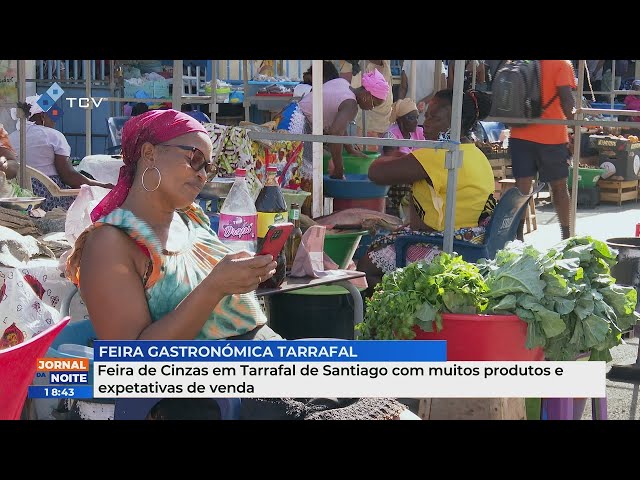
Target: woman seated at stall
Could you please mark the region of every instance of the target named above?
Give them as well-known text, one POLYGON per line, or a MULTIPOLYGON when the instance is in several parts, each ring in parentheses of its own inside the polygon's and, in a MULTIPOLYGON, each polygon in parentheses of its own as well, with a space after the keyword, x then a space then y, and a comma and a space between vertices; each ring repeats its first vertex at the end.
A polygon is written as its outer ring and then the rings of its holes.
MULTIPOLYGON (((414 208, 410 210, 410 226, 401 228, 394 232, 373 242, 368 251, 359 261, 358 270, 367 273, 367 280, 371 288, 380 281, 382 275, 396 269, 395 247, 394 243, 397 236, 410 234, 441 235, 445 228, 446 192, 448 171, 445 167, 445 149, 424 148, 404 155, 400 153, 384 154, 373 162, 369 169, 369 178, 374 182, 382 185, 411 184, 414 208)), ((458 170, 455 219, 455 238, 481 243, 484 237, 485 228, 495 205, 493 194, 495 186, 491 165, 485 155, 475 146, 470 136, 477 122, 485 118, 490 112, 490 96, 483 92, 470 90, 464 93, 461 123, 461 149, 463 153, 463 164, 458 170)), ((430 102, 423 126, 425 140, 448 140, 450 131, 453 96, 451 88, 436 93, 430 102)), ((434 245, 418 244, 410 247, 407 252, 407 262, 422 260, 430 261, 441 251, 434 245)))
MULTIPOLYGON (((62 189, 77 188, 84 184, 108 188, 112 188, 111 184, 103 183, 90 179, 75 170, 71 164, 69 157, 71 151, 70 146, 63 134, 54 128, 55 120, 37 104, 41 95, 26 97, 26 103, 18 105, 24 112, 28 120, 26 124, 26 144, 27 164, 45 174, 62 189)), ((46 199, 39 207, 48 212, 57 207, 68 209, 76 196, 54 197, 45 186, 38 179, 32 178, 31 186, 35 195, 46 199)), ((16 152, 16 158, 20 158, 20 132, 17 130, 8 137, 16 152)))
MULTIPOLYGON (((419 112, 416 104, 411 98, 404 98, 393 104, 390 118, 391 124, 387 131, 382 138, 401 139, 424 140, 423 127, 418 125, 418 118, 419 112)), ((400 217, 404 220, 405 213, 403 208, 409 205, 411 185, 392 185, 389 190, 387 195, 390 201, 387 207, 386 213, 400 217)), ((383 155, 400 154, 408 154, 418 147, 383 146, 383 155)))
MULTIPOLYGON (((255 291, 259 284, 275 273, 276 263, 270 255, 254 256, 246 252, 234 253, 222 243, 210 227, 208 218, 194 201, 209 177, 215 174, 211 141, 203 125, 187 114, 170 109, 150 111, 126 121, 122 134, 123 166, 116 186, 91 212, 92 225, 79 236, 67 263, 67 277, 79 287, 98 338, 102 340, 189 340, 193 339, 268 340, 282 338, 266 325, 267 319, 260 306, 255 291)), ((162 414, 152 413, 162 418, 216 418, 216 408, 211 399, 174 399, 162 414)))

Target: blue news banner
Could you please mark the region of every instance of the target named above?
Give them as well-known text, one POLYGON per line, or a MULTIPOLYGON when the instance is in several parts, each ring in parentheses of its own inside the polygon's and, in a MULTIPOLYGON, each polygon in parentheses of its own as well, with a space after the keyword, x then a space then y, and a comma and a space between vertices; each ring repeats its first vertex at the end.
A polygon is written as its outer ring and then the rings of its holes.
MULTIPOLYGON (((392 341, 355 341, 343 340, 327 341, 235 341, 231 342, 217 341, 96 341, 94 343, 94 357, 96 362, 106 362, 114 367, 120 362, 322 362, 446 362, 446 341, 418 341, 414 342, 392 341)), ((50 366, 51 370, 38 371, 37 376, 47 385, 30 385, 28 393, 29 398, 54 398, 87 399, 93 398, 93 365, 84 372, 58 370, 75 367, 73 358, 49 359, 49 365, 43 365, 43 369, 50 366)))
POLYGON ((278 341, 199 341, 94 341, 94 360, 82 359, 85 363, 73 364, 67 359, 48 359, 42 370, 48 370, 48 384, 31 386, 30 396, 53 398, 215 398, 345 397, 455 398, 468 397, 499 397, 603 398, 606 390, 606 362, 500 361, 447 361, 446 341, 312 340, 278 341))
POLYGON ((227 362, 394 362, 446 362, 446 340, 425 341, 335 340, 257 341, 218 341, 214 340, 176 341, 101 341, 95 340, 94 345, 94 354, 95 362, 227 362))

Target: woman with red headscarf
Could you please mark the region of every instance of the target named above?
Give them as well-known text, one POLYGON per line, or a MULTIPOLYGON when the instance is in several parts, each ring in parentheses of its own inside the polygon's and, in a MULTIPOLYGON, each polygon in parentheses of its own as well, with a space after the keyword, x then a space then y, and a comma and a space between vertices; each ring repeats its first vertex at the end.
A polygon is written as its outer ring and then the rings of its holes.
POLYGON ((122 152, 125 165, 121 168, 117 184, 91 213, 93 224, 79 237, 67 265, 67 275, 79 287, 98 338, 106 340, 144 340, 217 339, 230 338, 253 339, 280 338, 264 324, 267 320, 261 309, 254 291, 261 282, 274 275, 276 264, 269 255, 254 257, 246 252, 234 253, 222 243, 211 229, 208 218, 194 202, 209 176, 214 173, 211 141, 202 124, 189 115, 173 110, 153 110, 135 117, 125 123, 122 134, 122 152))

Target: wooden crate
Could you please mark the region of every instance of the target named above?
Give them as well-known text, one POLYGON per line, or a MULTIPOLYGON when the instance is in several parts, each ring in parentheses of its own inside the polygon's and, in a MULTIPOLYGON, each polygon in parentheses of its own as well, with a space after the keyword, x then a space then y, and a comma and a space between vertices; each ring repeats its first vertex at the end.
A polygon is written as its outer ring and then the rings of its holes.
POLYGON ((598 185, 600 188, 600 202, 613 202, 619 205, 624 201, 633 200, 637 202, 638 192, 638 180, 617 181, 605 180, 599 180, 598 185))
POLYGON ((492 167, 494 178, 497 180, 508 178, 511 170, 511 160, 507 158, 498 158, 494 159, 488 159, 492 167))
POLYGON ((526 420, 525 398, 430 398, 420 400, 418 416, 424 420, 526 420))

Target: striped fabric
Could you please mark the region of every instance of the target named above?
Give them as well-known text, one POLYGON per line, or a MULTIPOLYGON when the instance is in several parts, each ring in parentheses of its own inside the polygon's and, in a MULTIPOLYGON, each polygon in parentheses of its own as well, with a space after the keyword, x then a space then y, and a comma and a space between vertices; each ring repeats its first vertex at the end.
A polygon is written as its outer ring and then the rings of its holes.
MULTIPOLYGON (((223 256, 233 252, 221 242, 209 226, 209 219, 195 203, 189 207, 177 212, 189 227, 188 241, 182 251, 170 252, 162 249, 161 244, 148 224, 135 216, 132 212, 119 208, 97 221, 96 226, 107 224, 115 226, 123 230, 139 245, 147 249, 153 264, 153 270, 145 285, 149 309, 154 322, 170 312, 204 279, 223 256)), ((259 325, 265 324, 267 320, 261 309, 255 292, 226 296, 215 308, 199 333, 197 339, 220 339, 243 334, 252 330, 259 325)))

